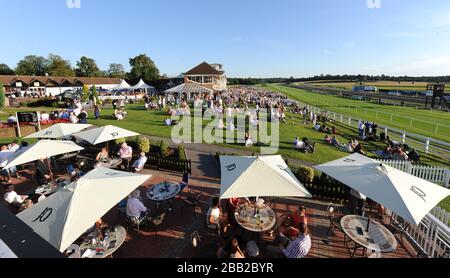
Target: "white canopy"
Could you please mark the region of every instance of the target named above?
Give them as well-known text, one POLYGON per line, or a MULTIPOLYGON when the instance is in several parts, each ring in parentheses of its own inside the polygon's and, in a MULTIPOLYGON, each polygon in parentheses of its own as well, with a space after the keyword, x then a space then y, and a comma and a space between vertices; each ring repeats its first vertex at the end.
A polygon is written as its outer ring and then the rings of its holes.
POLYGON ((146 84, 141 78, 140 81, 134 86, 133 86, 129 88, 133 90, 142 89, 154 89, 154 87, 146 84))
POLYGON ((231 156, 220 156, 221 170, 221 191, 220 195, 222 199, 238 197, 272 196, 283 197, 306 197, 311 198, 312 196, 302 185, 288 167, 280 155, 276 156, 245 157, 231 156))
POLYGON ((80 151, 84 149, 84 148, 77 145, 71 141, 41 140, 29 147, 21 149, 13 154, 7 158, 8 161, 4 168, 7 169, 15 166, 24 164, 30 162, 35 161, 42 158, 47 158, 62 154, 70 153, 80 151))
POLYGON ((386 207, 409 222, 418 225, 430 210, 431 210, 442 200, 450 195, 450 190, 391 167, 383 164, 359 154, 353 154, 353 155, 315 167, 317 169, 368 197, 378 203, 386 207))
POLYGON ((131 86, 124 80, 122 80, 120 84, 117 86, 112 88, 113 91, 123 90, 128 89, 130 89, 131 86))
POLYGON ((123 138, 137 136, 140 134, 115 126, 110 125, 92 129, 73 134, 76 137, 88 142, 93 145, 96 145, 101 143, 123 138))
POLYGON ((92 126, 93 125, 87 124, 80 124, 60 123, 62 124, 57 124, 45 129, 25 137, 25 139, 36 138, 56 139, 59 138, 72 135, 74 133, 79 132, 83 130, 92 126))
POLYGON ((106 214, 110 209, 116 205, 138 187, 147 181, 152 176, 148 175, 140 175, 103 168, 99 168, 90 172, 76 182, 67 186, 29 209, 16 216, 28 225, 38 234, 62 252, 68 248, 73 242, 94 225, 95 222, 106 214))

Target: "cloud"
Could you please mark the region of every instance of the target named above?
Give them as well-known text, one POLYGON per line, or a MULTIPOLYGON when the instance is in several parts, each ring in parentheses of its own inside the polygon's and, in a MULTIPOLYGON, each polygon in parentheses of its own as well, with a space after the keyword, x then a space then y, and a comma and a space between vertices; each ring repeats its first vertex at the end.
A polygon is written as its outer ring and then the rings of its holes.
POLYGON ((350 42, 346 42, 341 45, 342 48, 347 49, 355 48, 356 47, 356 43, 352 41, 348 41, 350 42))

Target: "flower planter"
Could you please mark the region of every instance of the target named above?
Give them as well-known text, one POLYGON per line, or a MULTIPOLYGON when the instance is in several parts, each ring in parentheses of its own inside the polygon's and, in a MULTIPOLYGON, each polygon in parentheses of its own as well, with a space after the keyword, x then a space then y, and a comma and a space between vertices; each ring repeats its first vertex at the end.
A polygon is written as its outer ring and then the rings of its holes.
POLYGON ((8 127, 6 128, 0 128, 0 138, 12 138, 17 137, 16 127, 8 127))

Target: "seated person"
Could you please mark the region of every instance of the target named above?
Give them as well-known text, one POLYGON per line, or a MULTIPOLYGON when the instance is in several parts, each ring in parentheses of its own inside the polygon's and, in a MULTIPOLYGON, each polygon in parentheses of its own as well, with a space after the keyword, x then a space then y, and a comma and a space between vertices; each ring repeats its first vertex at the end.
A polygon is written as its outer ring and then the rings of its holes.
POLYGON ((40 114, 40 117, 41 121, 45 122, 50 120, 50 115, 46 112, 44 112, 40 114))
POLYGON ((226 126, 224 124, 223 119, 219 119, 219 122, 217 126, 218 129, 226 129, 226 126))
POLYGON ((172 120, 168 118, 168 120, 167 118, 164 122, 166 126, 172 126, 172 120))
POLYGON ((19 205, 23 203, 28 197, 29 196, 23 195, 18 195, 15 191, 15 189, 13 185, 9 185, 6 190, 6 191, 4 195, 4 199, 7 203, 12 204, 17 204, 19 205))
POLYGON ((245 138, 245 146, 248 147, 249 147, 253 146, 253 142, 252 138, 250 134, 246 133, 245 138))
POLYGON ((408 156, 411 161, 416 163, 420 161, 420 156, 413 148, 408 154, 408 156))
POLYGON ((34 205, 33 201, 29 199, 27 199, 21 204, 20 211, 22 212, 30 208, 34 205))
POLYGON ((303 222, 299 226, 299 236, 293 241, 287 238, 280 234, 277 237, 274 242, 274 245, 268 246, 266 249, 267 255, 272 258, 303 258, 307 256, 310 250, 312 245, 311 238, 308 232, 307 227, 303 222))
POLYGON ((350 141, 346 144, 345 149, 346 151, 352 153, 354 152, 354 149, 355 147, 352 141, 350 141))
POLYGON ((219 206, 220 201, 219 198, 213 198, 211 207, 209 209, 207 213, 207 227, 212 230, 216 230, 219 232, 221 231, 225 233, 227 230, 228 225, 229 227, 227 220, 226 222, 227 215, 223 215, 220 207, 219 206))
POLYGON ((36 179, 38 183, 39 187, 40 186, 49 182, 52 178, 49 167, 48 163, 44 160, 46 160, 46 158, 42 158, 42 159, 36 161, 36 179))
POLYGON ((319 123, 318 122, 315 126, 314 124, 314 129, 317 131, 321 131, 321 127, 319 123))
POLYGON ((74 112, 70 112, 69 118, 71 123, 74 124, 78 123, 79 122, 79 118, 76 116, 74 112))
POLYGON ((241 249, 240 248, 239 243, 237 239, 238 238, 233 238, 231 242, 230 258, 245 258, 245 256, 241 249))
POLYGON ((121 160, 122 158, 122 166, 121 164, 122 169, 128 169, 130 165, 130 163, 132 159, 133 151, 131 146, 128 146, 126 142, 125 142, 123 143, 122 143, 121 147, 119 150, 118 154, 120 158, 121 160))
POLYGON ((341 145, 337 138, 335 137, 337 136, 333 136, 331 142, 331 144, 335 147, 341 147, 341 145))
POLYGON ((9 125, 13 125, 17 123, 17 120, 15 116, 11 114, 8 118, 7 121, 7 122, 9 125))
POLYGON ((146 153, 142 152, 140 153, 140 157, 134 162, 132 166, 133 170, 133 172, 139 172, 143 170, 147 161, 146 153))
POLYGON ((362 144, 359 144, 355 146, 354 152, 357 153, 364 155, 366 155, 366 154, 363 148, 362 144))
POLYGON ((139 224, 143 223, 147 218, 147 214, 148 210, 145 206, 140 199, 140 191, 135 189, 129 197, 128 201, 127 202, 127 217, 131 219, 132 218, 137 219, 139 224))
POLYGON ((109 153, 108 152, 106 147, 104 147, 97 155, 96 157, 96 161, 99 163, 106 163, 110 161, 109 153))
POLYGON ((306 214, 306 208, 303 206, 299 206, 297 210, 290 215, 285 215, 281 217, 281 223, 280 232, 286 236, 293 238, 297 237, 299 235, 299 231, 298 226, 302 223, 306 225, 308 224, 306 214))
POLYGON ((332 133, 333 135, 337 135, 338 134, 337 130, 335 126, 333 126, 332 129, 332 133))
POLYGON ((295 141, 294 139, 294 145, 296 149, 304 149, 305 147, 305 146, 304 142, 299 140, 299 137, 296 137, 295 141))
POLYGON ((324 141, 329 144, 333 143, 332 142, 332 139, 330 135, 329 137, 328 133, 325 137, 324 141))

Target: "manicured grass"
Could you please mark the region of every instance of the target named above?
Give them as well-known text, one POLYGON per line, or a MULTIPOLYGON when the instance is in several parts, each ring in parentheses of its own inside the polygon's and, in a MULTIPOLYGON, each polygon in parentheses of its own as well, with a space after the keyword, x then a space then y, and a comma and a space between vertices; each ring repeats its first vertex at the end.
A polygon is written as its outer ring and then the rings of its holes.
MULTIPOLYGON (((313 130, 311 126, 306 124, 299 116, 288 113, 288 123, 280 125, 280 147, 278 153, 282 155, 287 159, 292 158, 317 164, 323 163, 346 156, 348 153, 340 150, 324 143, 323 141, 325 134, 313 130), (293 146, 293 142, 296 136, 301 138, 306 137, 317 143, 315 154, 305 154, 294 150, 293 146)), ((126 109, 129 114, 128 118, 123 121, 117 121, 112 116, 113 110, 109 108, 103 108, 101 118, 97 120, 89 118, 89 123, 99 126, 108 125, 114 125, 128 129, 142 134, 167 138, 171 138, 172 128, 164 125, 164 120, 168 117, 163 111, 146 111, 141 103, 126 106, 126 109)), ((346 143, 356 135, 357 131, 353 128, 335 122, 335 124, 340 134, 338 138, 341 143, 346 143)), ((446 165, 446 161, 436 156, 422 154, 423 157, 422 162, 430 165, 446 165)), ((382 149, 383 145, 376 142, 363 142, 364 147, 368 152, 382 149)), ((241 144, 219 144, 221 145, 238 149, 244 149, 259 152, 259 147, 246 148, 241 144)), ((18 111, 24 111, 24 109, 11 109, 8 108, 0 115, 0 119, 5 120, 9 114, 18 111)), ((450 198, 440 204, 450 211, 450 198)), ((14 139, 10 138, 0 138, 0 144, 9 143, 14 139)), ((203 121, 202 126, 205 127, 210 121, 203 121)), ((53 110, 55 109, 39 108, 38 111, 47 110, 53 110)), ((93 113, 89 111, 91 118, 93 113)), ((158 142, 152 142, 153 145, 158 142)))
POLYGON ((450 113, 439 111, 419 110, 407 107, 400 107, 386 106, 360 101, 347 99, 319 94, 280 85, 266 85, 270 89, 279 91, 287 95, 293 99, 321 108, 353 117, 356 119, 362 119, 376 122, 380 125, 383 125, 413 133, 422 135, 448 142, 450 142, 450 113))
MULTIPOLYGON (((397 81, 379 81, 377 82, 365 82, 364 85, 367 86, 375 86, 380 89, 396 91, 398 90, 409 90, 422 91, 426 91, 428 82, 415 82, 415 84, 412 82, 402 82, 398 83, 397 81)), ((335 82, 332 81, 328 82, 321 83, 317 82, 300 82, 299 84, 304 85, 302 84, 307 84, 319 87, 337 88, 347 90, 352 90, 353 86, 359 86, 359 82, 335 82)), ((447 87, 446 90, 450 91, 447 87)))

